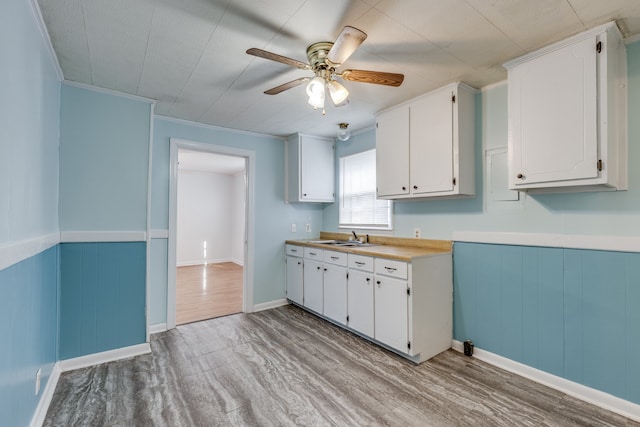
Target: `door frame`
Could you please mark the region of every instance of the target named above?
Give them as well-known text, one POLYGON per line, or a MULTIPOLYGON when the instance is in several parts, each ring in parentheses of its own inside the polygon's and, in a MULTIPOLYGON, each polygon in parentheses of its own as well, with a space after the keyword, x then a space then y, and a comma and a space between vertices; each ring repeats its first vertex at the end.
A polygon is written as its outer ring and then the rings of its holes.
POLYGON ((242 312, 253 313, 254 273, 253 269, 254 259, 255 189, 256 154, 254 151, 202 142, 186 140, 175 138, 170 138, 170 169, 168 245, 167 316, 166 329, 173 329, 176 325, 176 275, 177 261, 176 257, 177 241, 177 200, 178 168, 178 153, 180 149, 240 157, 245 158, 245 222, 243 292, 242 312))

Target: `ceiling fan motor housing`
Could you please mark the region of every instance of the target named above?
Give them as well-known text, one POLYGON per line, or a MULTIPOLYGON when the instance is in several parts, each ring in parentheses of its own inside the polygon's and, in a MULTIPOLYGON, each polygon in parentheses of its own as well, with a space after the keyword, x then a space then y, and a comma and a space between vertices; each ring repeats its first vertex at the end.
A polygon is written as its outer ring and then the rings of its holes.
POLYGON ((328 54, 332 47, 334 43, 332 42, 318 42, 311 45, 307 48, 307 56, 312 70, 317 74, 318 70, 324 69, 333 68, 329 63, 327 59, 328 54))

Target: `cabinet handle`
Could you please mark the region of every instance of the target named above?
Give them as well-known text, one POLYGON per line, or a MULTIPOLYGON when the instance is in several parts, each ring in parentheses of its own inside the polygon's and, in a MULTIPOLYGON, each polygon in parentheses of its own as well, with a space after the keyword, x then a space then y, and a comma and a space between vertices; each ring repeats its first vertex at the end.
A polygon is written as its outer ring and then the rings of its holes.
POLYGON ((310 255, 315 256, 317 255, 317 253, 311 252, 309 252, 310 255))
POLYGON ((414 190, 417 190, 418 188, 417 184, 416 186, 415 184, 413 187, 414 190))
POLYGON ((384 266, 386 267, 384 267, 387 271, 392 272, 394 272, 398 269, 391 267, 384 266))
POLYGON ((355 260, 355 264, 361 266, 366 264, 364 262, 356 261, 355 260))
POLYGON ((297 249, 291 249, 290 251, 295 253, 296 251, 297 253, 297 249))
POLYGON ((333 260, 338 260, 339 258, 340 257, 334 256, 329 257, 333 260))
POLYGON ((521 173, 518 173, 517 176, 518 179, 523 179, 524 177, 525 176, 521 173))

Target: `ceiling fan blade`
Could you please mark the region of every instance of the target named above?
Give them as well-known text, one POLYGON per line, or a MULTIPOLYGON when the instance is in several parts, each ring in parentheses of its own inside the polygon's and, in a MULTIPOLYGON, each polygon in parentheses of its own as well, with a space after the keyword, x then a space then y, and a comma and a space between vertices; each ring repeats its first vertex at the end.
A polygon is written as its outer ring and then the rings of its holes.
POLYGON ((256 48, 251 48, 246 51, 247 54, 278 62, 283 63, 290 66, 306 70, 310 69, 309 64, 293 59, 264 50, 256 48))
POLYGON ((346 25, 334 43, 327 56, 327 59, 332 63, 338 65, 344 63, 363 42, 367 38, 367 34, 357 28, 346 25))
POLYGON ((384 72, 361 70, 345 70, 338 74, 337 74, 345 80, 359 82, 369 83, 392 86, 397 87, 401 85, 404 79, 404 75, 400 74, 384 72))
POLYGON ((284 91, 297 86, 305 82, 310 80, 310 78, 308 77, 303 77, 283 84, 268 90, 264 92, 265 94, 272 95, 278 94, 284 91))

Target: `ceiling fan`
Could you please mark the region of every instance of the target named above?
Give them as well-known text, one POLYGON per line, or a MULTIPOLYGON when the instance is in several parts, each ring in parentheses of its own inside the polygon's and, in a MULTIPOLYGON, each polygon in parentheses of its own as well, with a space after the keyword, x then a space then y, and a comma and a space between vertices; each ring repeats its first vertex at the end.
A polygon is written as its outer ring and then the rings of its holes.
POLYGON ((265 94, 274 95, 302 84, 309 81, 306 91, 309 98, 308 102, 316 109, 320 108, 324 109, 325 93, 327 88, 334 106, 341 106, 347 104, 349 93, 345 87, 333 78, 337 76, 345 80, 399 87, 405 78, 403 74, 374 71, 346 69, 339 72, 335 70, 343 64, 366 39, 367 34, 355 27, 345 26, 335 42, 317 42, 310 45, 306 52, 309 63, 307 63, 257 48, 251 48, 246 51, 247 54, 283 63, 304 70, 309 70, 314 73, 314 77, 302 77, 267 90, 265 94))

